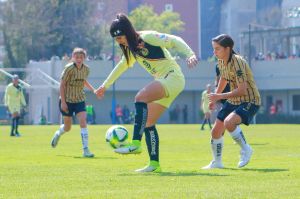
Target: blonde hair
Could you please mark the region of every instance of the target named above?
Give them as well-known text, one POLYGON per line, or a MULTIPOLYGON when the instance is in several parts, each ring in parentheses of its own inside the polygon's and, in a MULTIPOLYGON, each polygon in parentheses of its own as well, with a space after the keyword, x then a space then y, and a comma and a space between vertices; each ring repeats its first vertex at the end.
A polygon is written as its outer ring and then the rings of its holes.
POLYGON ((87 55, 86 51, 82 48, 77 47, 75 48, 74 49, 72 53, 72 57, 76 54, 83 54, 85 58, 87 55))

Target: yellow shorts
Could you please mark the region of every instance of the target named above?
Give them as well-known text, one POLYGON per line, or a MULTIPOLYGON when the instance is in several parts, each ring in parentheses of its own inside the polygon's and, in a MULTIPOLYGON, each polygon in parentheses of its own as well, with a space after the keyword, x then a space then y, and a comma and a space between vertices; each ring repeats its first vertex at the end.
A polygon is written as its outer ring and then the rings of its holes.
POLYGON ((17 113, 15 112, 20 113, 21 107, 19 106, 8 106, 9 112, 12 114, 17 113))
POLYGON ((167 108, 169 108, 172 103, 175 99, 183 90, 185 86, 185 80, 184 75, 180 72, 173 70, 172 70, 163 77, 157 78, 155 80, 161 83, 164 88, 166 93, 166 97, 156 101, 153 102, 156 103, 157 103, 167 108))

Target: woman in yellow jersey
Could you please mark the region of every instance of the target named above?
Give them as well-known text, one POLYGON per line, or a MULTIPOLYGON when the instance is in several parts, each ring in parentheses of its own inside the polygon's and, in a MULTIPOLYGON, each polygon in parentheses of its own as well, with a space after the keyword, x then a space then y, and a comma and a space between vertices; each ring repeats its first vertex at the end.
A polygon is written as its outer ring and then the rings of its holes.
POLYGON ((219 168, 223 168, 222 158, 223 138, 223 133, 226 129, 235 141, 241 148, 240 154, 241 154, 240 160, 238 163, 238 167, 244 167, 250 160, 252 153, 252 149, 246 140, 239 125, 242 123, 248 125, 251 121, 258 110, 261 102, 259 93, 253 78, 250 68, 245 60, 241 56, 236 54, 233 49, 234 42, 230 36, 223 34, 212 39, 212 44, 215 56, 218 58, 218 64, 221 76, 215 93, 209 95, 210 102, 209 106, 212 109, 217 101, 224 99, 227 100, 218 114, 216 121, 212 130, 211 146, 213 155, 213 161, 208 165, 202 168, 204 169, 219 168), (222 93, 228 82, 230 86, 230 91, 228 92, 222 93))
POLYGON ((20 135, 19 131, 18 130, 20 116, 21 108, 22 106, 26 106, 26 103, 23 92, 23 88, 20 86, 19 81, 19 76, 17 75, 13 75, 12 79, 12 83, 11 83, 6 87, 5 94, 5 107, 6 105, 11 115, 12 120, 11 127, 11 131, 10 136, 14 136, 19 137, 20 135))
POLYGON ((174 48, 188 56, 187 61, 190 68, 197 64, 197 59, 194 53, 186 43, 179 37, 172 35, 159 33, 155 31, 144 31, 136 32, 126 15, 122 14, 118 14, 116 19, 112 23, 110 29, 110 34, 118 42, 123 54, 122 58, 107 78, 96 92, 98 97, 103 97, 106 90, 121 74, 137 62, 149 73, 154 77, 154 81, 151 82, 138 92, 135 98, 135 105, 136 111, 133 138, 132 143, 125 147, 116 149, 115 152, 122 154, 134 154, 141 153, 141 139, 144 131, 145 133, 145 138, 150 158, 150 163, 143 169, 135 170, 138 172, 160 172, 159 157, 159 140, 157 130, 155 126, 158 119, 180 93, 184 89, 185 83, 184 75, 181 71, 180 67, 171 56, 167 48, 174 48))

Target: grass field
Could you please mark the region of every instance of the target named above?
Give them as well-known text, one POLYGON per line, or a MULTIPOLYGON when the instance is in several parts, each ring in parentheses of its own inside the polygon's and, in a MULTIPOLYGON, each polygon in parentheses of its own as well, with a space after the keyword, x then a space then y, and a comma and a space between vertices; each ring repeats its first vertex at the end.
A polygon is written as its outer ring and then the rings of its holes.
MULTIPOLYGON (((50 148, 50 141, 54 132, 58 126, 21 126, 22 138, 9 137, 9 126, 1 126, 0 143, 0 198, 140 198, 221 198, 300 198, 300 125, 258 125, 247 127, 242 127, 249 142, 255 151, 250 163, 243 169, 236 168, 239 157, 239 148, 233 142, 229 135, 225 134, 225 144, 223 162, 226 168, 221 170, 201 170, 211 159, 209 131, 199 131, 199 125, 157 125, 160 136, 160 156, 163 172, 159 174, 138 174, 132 171, 143 166, 148 162, 148 157, 145 144, 143 145, 144 151, 141 155, 135 155, 123 156, 115 154, 110 147, 106 144, 104 139, 105 131, 109 126, 103 125, 99 126, 89 126, 91 151, 95 153, 96 157, 92 159, 82 158, 81 141, 78 126, 74 126, 70 133, 64 135, 55 149, 50 148)), ((127 126, 128 130, 132 130, 132 126, 127 126)))

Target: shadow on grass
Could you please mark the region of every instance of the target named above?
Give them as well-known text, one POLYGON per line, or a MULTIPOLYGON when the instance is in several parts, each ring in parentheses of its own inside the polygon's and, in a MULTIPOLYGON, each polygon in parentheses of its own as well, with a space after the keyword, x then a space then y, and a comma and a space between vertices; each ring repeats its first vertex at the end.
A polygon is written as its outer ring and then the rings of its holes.
POLYGON ((115 157, 100 157, 96 156, 92 158, 85 157, 81 156, 77 156, 65 155, 58 155, 56 156, 65 157, 79 159, 118 159, 115 157))
POLYGON ((210 176, 214 177, 223 176, 229 176, 229 175, 213 173, 203 173, 195 171, 193 172, 168 172, 152 173, 130 173, 118 174, 121 176, 135 176, 140 175, 147 176, 147 175, 151 176, 155 175, 160 176, 192 176, 210 176))
POLYGON ((268 143, 250 143, 251 147, 252 145, 255 146, 262 146, 270 144, 268 143))
POLYGON ((273 168, 239 168, 241 169, 235 168, 225 168, 223 169, 230 170, 245 171, 250 171, 261 172, 265 173, 278 172, 282 172, 289 171, 289 169, 285 169, 273 168))

